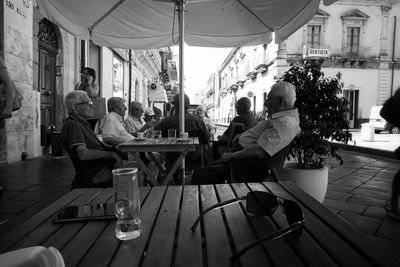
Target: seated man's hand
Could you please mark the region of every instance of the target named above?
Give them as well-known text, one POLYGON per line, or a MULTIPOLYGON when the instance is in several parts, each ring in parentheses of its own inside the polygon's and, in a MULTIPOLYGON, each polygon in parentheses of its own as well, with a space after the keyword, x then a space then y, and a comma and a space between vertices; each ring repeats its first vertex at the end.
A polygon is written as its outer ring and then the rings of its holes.
POLYGON ((119 168, 123 166, 123 162, 121 157, 116 153, 115 152, 111 152, 111 156, 116 160, 116 163, 114 163, 114 167, 117 168, 119 168))

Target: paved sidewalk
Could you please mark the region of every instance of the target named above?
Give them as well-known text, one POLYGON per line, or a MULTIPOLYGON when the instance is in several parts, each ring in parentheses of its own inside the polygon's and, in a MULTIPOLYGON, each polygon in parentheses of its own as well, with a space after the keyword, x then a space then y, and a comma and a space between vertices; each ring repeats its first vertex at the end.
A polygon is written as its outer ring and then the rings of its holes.
MULTIPOLYGON (((370 150, 372 154, 364 154, 356 152, 341 150, 341 154, 344 160, 344 164, 340 166, 334 164, 329 174, 329 182, 327 194, 323 204, 348 222, 355 226, 355 231, 360 230, 375 240, 378 245, 383 245, 387 247, 400 257, 400 223, 393 221, 386 216, 384 208, 390 195, 391 179, 400 167, 400 161, 390 158, 372 155, 375 150, 370 150)), ((0 166, 1 182, 5 188, 0 200, 0 240, 3 233, 10 230, 18 224, 26 220, 68 191, 73 179, 74 173, 72 164, 67 156, 58 157, 45 156, 0 166)))

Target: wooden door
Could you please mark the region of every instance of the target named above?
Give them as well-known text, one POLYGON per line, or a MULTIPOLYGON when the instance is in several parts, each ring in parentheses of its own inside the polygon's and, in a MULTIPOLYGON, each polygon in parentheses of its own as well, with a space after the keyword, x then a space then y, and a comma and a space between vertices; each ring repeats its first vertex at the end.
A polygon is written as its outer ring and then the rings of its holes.
POLYGON ((39 87, 41 99, 41 125, 47 127, 55 124, 55 97, 56 93, 55 82, 56 55, 56 53, 47 49, 43 47, 39 46, 39 87))
POLYGON ((358 106, 359 90, 344 90, 343 93, 344 97, 346 98, 349 103, 349 114, 348 112, 347 118, 349 121, 349 127, 352 128, 358 127, 358 106))

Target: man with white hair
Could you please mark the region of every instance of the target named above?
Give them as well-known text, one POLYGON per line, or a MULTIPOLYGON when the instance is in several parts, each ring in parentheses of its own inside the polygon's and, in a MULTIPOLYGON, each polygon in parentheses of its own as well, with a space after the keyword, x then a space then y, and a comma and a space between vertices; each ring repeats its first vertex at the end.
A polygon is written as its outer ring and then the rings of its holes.
POLYGON ((132 101, 130 105, 130 109, 129 114, 127 118, 124 123, 126 128, 129 133, 135 136, 137 136, 137 132, 143 132, 150 128, 154 127, 154 121, 152 120, 152 116, 154 116, 154 112, 151 108, 146 109, 147 113, 147 116, 148 120, 143 120, 142 116, 144 112, 143 108, 142 103, 141 103, 137 101, 132 101), (150 114, 150 109, 153 115, 149 116, 150 114))
MULTIPOLYGON (((234 143, 237 141, 232 150, 236 152, 226 153, 222 154, 221 159, 222 162, 205 167, 196 169, 193 174, 192 179, 192 184, 208 184, 223 183, 229 179, 230 171, 230 159, 262 158, 267 155, 272 156, 288 145, 300 131, 298 111, 293 108, 296 97, 295 88, 291 83, 285 82, 278 82, 272 86, 270 91, 267 97, 266 102, 268 116, 267 120, 262 121, 245 132, 235 137, 234 143)), ((260 165, 260 172, 264 171, 260 165)), ((252 176, 247 178, 251 180, 252 176)))
POLYGON ((126 128, 124 122, 124 118, 127 108, 125 104, 125 99, 118 97, 113 97, 107 100, 107 104, 108 114, 103 117, 100 122, 99 128, 102 136, 103 141, 111 145, 117 145, 124 142, 133 140, 134 136, 129 133, 126 128))
POLYGON ((87 187, 112 187, 112 178, 111 169, 122 166, 122 159, 116 152, 112 151, 111 147, 104 144, 99 140, 91 129, 86 119, 93 117, 93 104, 85 91, 76 90, 67 94, 65 100, 65 104, 68 111, 68 117, 64 123, 61 132, 61 138, 65 146, 68 148, 76 173, 72 186, 72 188, 87 187))

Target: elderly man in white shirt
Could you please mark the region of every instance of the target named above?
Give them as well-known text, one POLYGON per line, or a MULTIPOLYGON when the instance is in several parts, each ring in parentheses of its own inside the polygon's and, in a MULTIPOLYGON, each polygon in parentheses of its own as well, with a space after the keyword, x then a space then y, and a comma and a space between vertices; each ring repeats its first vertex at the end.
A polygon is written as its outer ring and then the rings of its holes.
POLYGON ((127 108, 125 104, 125 99, 118 97, 113 97, 108 99, 107 103, 108 113, 100 122, 99 128, 104 142, 111 145, 117 145, 124 142, 129 141, 135 138, 130 134, 128 132, 125 127, 124 122, 124 118, 127 108))
MULTIPOLYGON (((232 148, 236 152, 228 153, 224 153, 221 157, 222 162, 205 167, 196 169, 193 174, 192 179, 192 184, 208 184, 223 183, 229 179, 230 171, 230 159, 262 158, 267 155, 272 156, 288 145, 300 131, 298 111, 293 108, 296 97, 295 88, 291 83, 285 82, 278 82, 272 86, 267 98, 266 103, 268 115, 268 119, 261 122, 240 135, 236 136, 234 142, 238 140, 237 148, 232 148)), ((260 166, 260 172, 262 172, 263 166, 260 166)))
MULTIPOLYGON (((128 132, 133 135, 137 137, 137 132, 144 132, 148 129, 153 127, 154 121, 146 121, 142 119, 142 116, 144 112, 143 107, 141 103, 137 101, 132 101, 130 105, 130 111, 128 117, 125 121, 125 126, 128 132)), ((154 116, 154 111, 153 114, 154 116)))

